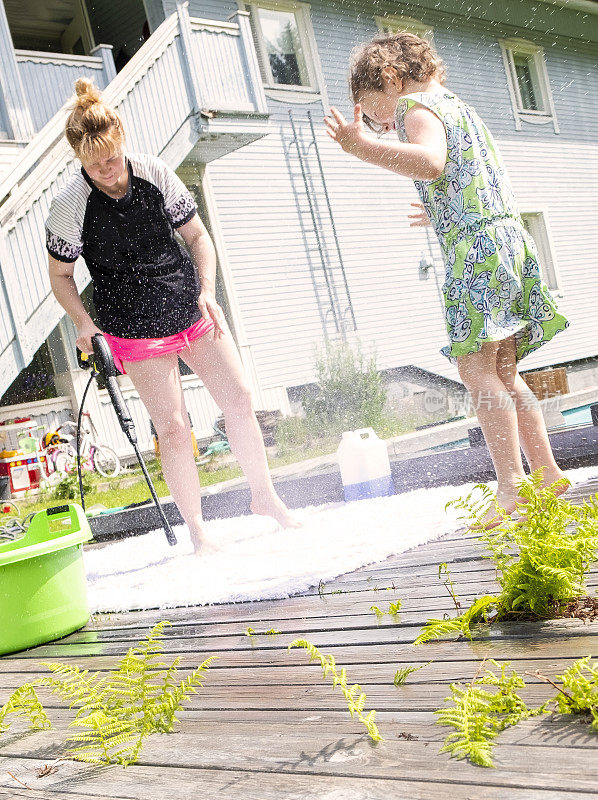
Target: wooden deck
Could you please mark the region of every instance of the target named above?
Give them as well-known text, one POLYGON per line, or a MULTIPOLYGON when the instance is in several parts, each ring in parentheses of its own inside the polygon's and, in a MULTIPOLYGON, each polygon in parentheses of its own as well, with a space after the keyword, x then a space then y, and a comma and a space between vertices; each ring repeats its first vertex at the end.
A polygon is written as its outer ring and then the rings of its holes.
MULTIPOLYGON (((521 672, 538 668, 553 677, 582 655, 598 656, 598 623, 563 620, 541 624, 494 625, 490 634, 470 641, 442 642, 415 647, 411 643, 427 617, 452 613, 452 602, 437 577, 439 562, 447 561, 462 601, 493 591, 493 571, 471 539, 450 536, 341 577, 307 594, 284 600, 98 616, 86 628, 61 641, 1 659, 0 702, 37 672, 39 659, 66 660, 97 670, 106 670, 156 622, 167 617, 175 624, 166 635, 166 653, 184 655, 184 666, 194 667, 209 655, 219 656, 174 734, 149 737, 138 764, 124 769, 59 761, 56 772, 38 778, 35 769, 52 763, 60 754, 71 712, 53 698, 46 705, 56 730, 33 734, 19 721, 0 740, 0 798, 52 800, 114 800, 122 798, 169 800, 313 800, 424 800, 449 796, 454 800, 563 800, 567 798, 598 798, 598 737, 582 719, 545 717, 521 723, 501 734, 494 752, 496 769, 484 769, 437 752, 449 729, 435 725, 434 709, 441 707, 451 681, 473 679, 483 656, 509 661, 521 672), (344 699, 303 651, 285 649, 297 637, 307 638, 347 668, 349 683, 360 683, 367 694, 366 709, 375 708, 383 742, 372 744, 360 723, 349 716, 344 699), (405 686, 396 688, 392 681, 398 666, 431 660, 435 662, 410 676, 405 686), (369 606, 385 607, 399 597, 404 605, 397 622, 386 616, 380 625, 369 606), (281 635, 246 637, 247 625, 260 633, 274 627, 281 635)), ((552 688, 531 678, 525 698, 534 703, 553 695, 552 688)), ((577 497, 598 492, 598 478, 577 489, 577 497)), ((592 593, 598 585, 598 570, 588 580, 592 593)))

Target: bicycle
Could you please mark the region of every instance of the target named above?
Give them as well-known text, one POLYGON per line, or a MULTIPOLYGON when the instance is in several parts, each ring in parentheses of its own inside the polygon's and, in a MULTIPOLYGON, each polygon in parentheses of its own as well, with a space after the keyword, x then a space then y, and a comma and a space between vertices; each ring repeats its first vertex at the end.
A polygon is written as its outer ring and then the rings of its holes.
MULTIPOLYGON (((85 419, 85 423, 82 427, 80 445, 81 467, 90 471, 96 470, 101 476, 112 478, 117 476, 120 472, 121 467, 120 460, 114 450, 108 446, 97 442, 97 432, 88 412, 84 412, 81 416, 85 419)), ((67 473, 76 470, 77 466, 76 459, 76 450, 72 443, 76 438, 77 423, 70 421, 66 421, 57 429, 59 433, 66 428, 72 428, 73 434, 66 433, 66 445, 58 445, 66 449, 62 449, 60 454, 66 457, 65 469, 67 473)))

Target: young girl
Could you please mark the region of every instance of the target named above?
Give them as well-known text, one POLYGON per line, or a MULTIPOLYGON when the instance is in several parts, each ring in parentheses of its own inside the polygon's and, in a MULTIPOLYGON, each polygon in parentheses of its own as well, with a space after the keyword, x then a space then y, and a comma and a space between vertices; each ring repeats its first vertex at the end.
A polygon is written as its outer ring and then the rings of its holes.
MULTIPOLYGON (((424 208, 439 239, 446 267, 444 287, 445 315, 450 344, 440 352, 456 362, 461 379, 470 392, 497 473, 497 503, 511 515, 519 499, 516 485, 525 477, 520 450, 521 446, 532 471, 544 466, 545 486, 564 476, 554 460, 541 410, 517 369, 517 362, 568 326, 542 280, 535 244, 524 228, 503 163, 490 132, 474 110, 444 87, 445 68, 426 40, 405 32, 377 37, 353 51, 349 84, 355 105, 353 122, 348 122, 335 107, 325 119, 328 134, 349 154, 413 179, 424 208), (401 142, 376 141, 366 133, 363 123, 380 134, 395 129, 401 142)), ((495 513, 490 510, 483 522, 489 526, 499 523, 495 513)), ((421 224, 421 215, 413 214, 414 224, 421 224)))
POLYGON ((162 467, 169 489, 191 533, 196 552, 200 550, 202 526, 200 487, 178 368, 179 355, 201 379, 224 414, 227 434, 232 448, 247 477, 252 493, 251 509, 256 513, 273 516, 283 526, 294 527, 298 525, 275 491, 269 474, 263 442, 238 352, 215 297, 216 256, 213 244, 197 213, 192 196, 175 173, 157 157, 124 152, 125 137, 122 123, 117 113, 102 102, 100 94, 89 80, 81 78, 76 83, 76 101, 66 124, 66 137, 82 165, 53 200, 46 225, 51 286, 55 295, 78 329, 77 345, 83 352, 92 353, 91 337, 98 332, 104 333, 120 372, 127 372, 152 418, 160 443, 162 467), (92 279, 98 329, 81 302, 73 277, 74 263, 80 255, 84 257, 92 279), (174 237, 177 230, 190 250, 190 256, 174 237))

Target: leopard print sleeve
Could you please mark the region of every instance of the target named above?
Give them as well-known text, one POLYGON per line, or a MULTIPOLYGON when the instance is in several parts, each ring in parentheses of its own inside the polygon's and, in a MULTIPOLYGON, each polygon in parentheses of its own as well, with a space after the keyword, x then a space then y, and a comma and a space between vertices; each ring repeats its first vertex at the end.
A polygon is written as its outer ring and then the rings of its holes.
POLYGON ((90 189, 80 174, 74 175, 52 200, 49 213, 45 223, 46 247, 49 253, 59 261, 68 262, 74 262, 82 253, 83 249, 82 230, 86 204, 90 189))

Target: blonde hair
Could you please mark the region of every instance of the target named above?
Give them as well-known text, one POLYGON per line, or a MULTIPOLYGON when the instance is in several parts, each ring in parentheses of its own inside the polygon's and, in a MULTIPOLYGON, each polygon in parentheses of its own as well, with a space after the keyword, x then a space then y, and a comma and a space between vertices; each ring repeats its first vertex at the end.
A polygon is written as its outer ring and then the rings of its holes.
POLYGON ((391 67, 395 70, 399 78, 421 82, 434 78, 443 84, 446 78, 446 69, 442 60, 435 52, 427 40, 414 34, 402 31, 391 34, 382 34, 369 41, 358 46, 351 52, 350 73, 349 81, 351 96, 354 103, 359 102, 360 95, 366 91, 384 91, 383 71, 391 67))
POLYGON ((66 138, 77 156, 81 159, 87 160, 107 152, 113 155, 124 143, 125 136, 122 122, 116 111, 104 104, 100 92, 90 79, 84 78, 78 78, 75 84, 76 96, 67 121, 65 131, 66 138))

